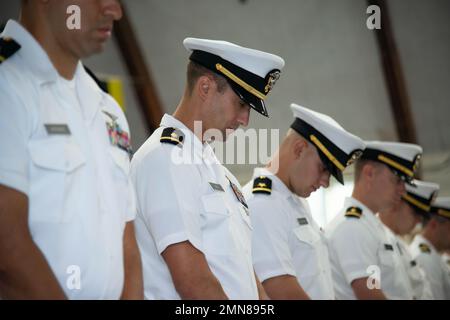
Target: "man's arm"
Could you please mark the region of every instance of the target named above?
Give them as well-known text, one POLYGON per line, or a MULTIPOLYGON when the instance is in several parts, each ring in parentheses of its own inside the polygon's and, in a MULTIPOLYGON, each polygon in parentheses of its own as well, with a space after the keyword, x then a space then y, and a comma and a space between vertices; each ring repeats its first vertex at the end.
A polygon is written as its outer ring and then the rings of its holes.
POLYGON ((0 185, 0 298, 7 299, 64 299, 65 295, 43 254, 33 241, 28 226, 28 199, 26 195, 13 189, 0 185))
POLYGON ((381 289, 375 289, 377 288, 370 289, 367 285, 368 276, 364 278, 361 278, 354 280, 351 284, 353 290, 357 299, 362 300, 385 300, 387 299, 381 289))
POLYGON ((259 300, 270 300, 270 299, 265 290, 258 277, 257 276, 255 271, 255 277, 257 285, 259 300))
POLYGON ((134 224, 132 221, 126 223, 123 239, 124 259, 124 285, 121 297, 122 300, 132 299, 136 300, 144 298, 143 291, 143 279, 141 259, 135 236, 134 224))
POLYGON ((209 268, 205 257, 202 252, 197 249, 188 241, 173 244, 167 247, 162 253, 164 259, 169 268, 174 285, 178 293, 182 299, 228 299, 220 283, 209 268))
POLYGON ((296 277, 291 275, 283 275, 267 279, 262 283, 266 292, 271 299, 294 300, 296 299, 301 300, 305 300, 310 299, 306 292, 303 289, 298 282, 296 277))

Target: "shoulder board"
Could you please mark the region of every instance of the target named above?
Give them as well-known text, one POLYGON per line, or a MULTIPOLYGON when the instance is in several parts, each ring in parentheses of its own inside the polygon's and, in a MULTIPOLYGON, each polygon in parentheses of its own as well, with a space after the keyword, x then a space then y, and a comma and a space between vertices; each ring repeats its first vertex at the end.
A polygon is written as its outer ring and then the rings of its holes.
POLYGON ((254 179, 252 193, 257 194, 255 193, 271 194, 272 186, 272 182, 270 178, 264 176, 260 176, 254 179))
POLYGON ((20 49, 22 47, 16 41, 11 38, 5 37, 1 38, 0 39, 0 64, 4 61, 10 57, 20 49))
POLYGON ((181 130, 171 127, 168 127, 164 128, 161 135, 160 140, 161 143, 166 143, 181 146, 183 145, 184 135, 181 131, 181 130))
POLYGON ((431 249, 430 248, 427 244, 423 243, 421 243, 420 245, 419 243, 419 248, 421 252, 426 253, 431 253, 431 249))
POLYGON ((359 219, 362 215, 362 209, 358 207, 350 207, 348 208, 347 209, 345 215, 347 217, 357 218, 359 219))

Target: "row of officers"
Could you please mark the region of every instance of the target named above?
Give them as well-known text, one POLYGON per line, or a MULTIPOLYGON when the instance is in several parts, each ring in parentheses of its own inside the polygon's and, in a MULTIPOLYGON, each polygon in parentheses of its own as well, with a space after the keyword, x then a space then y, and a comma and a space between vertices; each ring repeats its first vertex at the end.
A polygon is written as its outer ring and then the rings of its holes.
POLYGON ((163 116, 160 126, 132 156, 129 128, 122 110, 108 94, 103 93, 79 60, 101 51, 110 35, 113 21, 122 17, 118 1, 73 1, 82 7, 82 28, 72 31, 64 27, 65 1, 29 1, 23 1, 20 21, 8 21, 0 41, 0 299, 268 299, 450 299, 450 270, 447 253, 450 249, 450 199, 435 197, 440 187, 434 183, 414 179, 423 150, 419 145, 393 142, 365 141, 347 131, 331 117, 292 103, 293 121, 277 152, 265 167, 255 169, 252 180, 242 187, 234 176, 217 159, 205 133, 214 128, 223 141, 237 128, 248 124, 251 109, 267 117, 269 113, 264 100, 279 78, 285 63, 279 56, 221 41, 186 37, 183 44, 190 53, 185 90, 174 114, 163 116), (323 230, 317 226, 305 199, 318 188, 327 188, 331 176, 343 184, 343 170, 354 164, 355 178, 353 192, 335 218, 323 230), (418 225, 423 227, 409 246, 401 239, 418 225), (194 130, 194 121, 202 121, 202 131, 194 130))

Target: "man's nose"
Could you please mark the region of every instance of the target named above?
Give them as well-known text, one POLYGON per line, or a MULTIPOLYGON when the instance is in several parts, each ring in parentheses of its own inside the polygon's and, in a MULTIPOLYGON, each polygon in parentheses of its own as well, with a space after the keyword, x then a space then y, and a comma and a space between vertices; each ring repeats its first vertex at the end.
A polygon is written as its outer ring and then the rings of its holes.
POLYGON ((245 127, 247 126, 249 122, 250 112, 250 106, 247 105, 246 107, 242 109, 242 110, 239 114, 238 121, 240 125, 245 127))
POLYGON ((109 0, 103 2, 102 12, 104 16, 109 16, 114 20, 119 20, 121 19, 123 14, 121 5, 118 0, 109 0))
POLYGON ((328 170, 322 174, 320 184, 323 188, 328 188, 330 179, 330 173, 328 170))

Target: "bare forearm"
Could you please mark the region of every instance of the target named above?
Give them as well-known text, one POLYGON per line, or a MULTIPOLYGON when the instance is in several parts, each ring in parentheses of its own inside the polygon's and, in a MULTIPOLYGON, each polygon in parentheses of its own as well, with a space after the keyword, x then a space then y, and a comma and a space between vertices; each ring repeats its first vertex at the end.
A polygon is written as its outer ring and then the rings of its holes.
POLYGON ((189 241, 186 241, 169 246, 162 254, 169 268, 174 285, 178 293, 182 299, 228 299, 220 283, 210 269, 205 257, 202 252, 195 248, 189 241))
POLYGON ((64 293, 44 256, 31 237, 28 225, 28 200, 26 195, 8 187, 0 185, 0 298, 7 299, 65 299, 64 293))
POLYGON ((387 299, 382 290, 374 288, 370 290, 367 284, 367 279, 369 278, 360 278, 362 279, 357 279, 352 282, 351 285, 357 299, 362 300, 385 300, 387 299))
POLYGON ((223 300, 228 299, 219 281, 215 277, 212 273, 208 274, 200 275, 195 275, 185 279, 185 281, 181 281, 175 284, 176 289, 182 299, 193 299, 195 300, 200 299, 223 300))
POLYGON ((140 300, 144 298, 143 291, 143 278, 142 273, 141 260, 139 255, 134 255, 133 257, 129 257, 125 263, 125 273, 124 286, 121 297, 122 300, 140 300))
POLYGON ((34 243, 30 243, 22 246, 9 255, 4 256, 0 259, 6 263, 2 263, 0 275, 0 297, 4 299, 66 299, 65 295, 57 280, 49 266, 44 256, 34 243))
POLYGON ((259 300, 270 300, 270 299, 255 272, 256 285, 257 283, 258 294, 259 300))
POLYGON ((124 287, 122 292, 121 299, 126 300, 139 300, 144 298, 143 291, 143 279, 141 259, 139 250, 135 239, 134 228, 131 222, 128 223, 125 231, 124 240, 124 287))
POLYGON ((311 298, 308 295, 300 285, 297 280, 296 277, 288 275, 283 275, 272 278, 266 279, 263 283, 264 288, 268 295, 271 299, 294 300, 306 300, 311 298))

